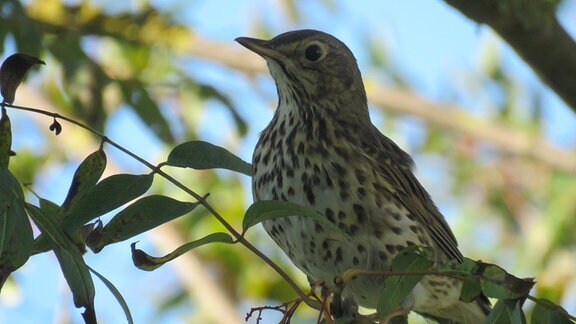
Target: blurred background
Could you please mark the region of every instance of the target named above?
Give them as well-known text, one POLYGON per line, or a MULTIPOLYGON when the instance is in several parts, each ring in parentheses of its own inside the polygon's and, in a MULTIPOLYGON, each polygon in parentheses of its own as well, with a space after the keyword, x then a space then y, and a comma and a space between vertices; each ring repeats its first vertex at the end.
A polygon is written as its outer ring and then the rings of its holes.
MULTIPOLYGON (((464 256, 500 265, 519 277, 535 277, 537 281, 533 294, 561 304, 573 315, 576 311, 576 116, 490 28, 473 22, 442 1, 257 0, 155 0, 111 1, 1 0, 0 5, 0 52, 3 59, 16 52, 33 53, 48 64, 34 69, 17 92, 15 104, 43 109, 81 120, 154 164, 161 163, 176 144, 197 138, 223 146, 249 162, 259 133, 271 119, 277 100, 274 84, 262 60, 233 41, 238 36, 268 38, 289 30, 307 28, 323 30, 343 40, 356 55, 370 98, 373 123, 415 158, 418 176, 446 217, 459 240, 464 256)), ((297 296, 272 269, 241 246, 210 245, 197 249, 151 273, 133 267, 129 244, 137 239, 107 247, 100 254, 87 253, 86 262, 115 284, 130 306, 136 323, 241 323, 251 307, 280 304, 297 296)), ((40 196, 61 204, 65 197, 75 169, 85 156, 99 148, 99 139, 64 121, 62 133, 57 137, 47 129, 53 120, 44 116, 10 109, 16 155, 11 161, 11 171, 40 196)), ((80 310, 76 310, 53 253, 35 255, 11 277, 0 294, 0 323, 82 323, 80 310)), ((210 193, 209 202, 238 229, 244 212, 252 201, 248 177, 224 171, 195 171, 189 169, 168 171, 199 194, 210 193)), ((192 213, 138 237, 138 248, 160 257, 188 241, 223 229, 206 211, 199 208, 192 213)), ((125 323, 123 312, 106 287, 96 279, 96 312, 101 323, 125 323)), ((249 231, 247 238, 288 271, 305 288, 306 280, 287 260, 259 226, 249 231)), ((148 169, 109 146, 105 148, 109 159, 106 173, 148 173, 148 169)), ((576 34, 576 1, 568 0, 558 3, 557 16, 572 36, 576 34)), ((157 176, 152 191, 183 200, 190 198, 157 176)), ((303 306, 293 321, 314 324, 315 312, 303 306)), ((262 313, 263 323, 276 323, 280 314, 269 311, 262 313)), ((37 199, 29 193, 28 200, 36 204, 37 199)))

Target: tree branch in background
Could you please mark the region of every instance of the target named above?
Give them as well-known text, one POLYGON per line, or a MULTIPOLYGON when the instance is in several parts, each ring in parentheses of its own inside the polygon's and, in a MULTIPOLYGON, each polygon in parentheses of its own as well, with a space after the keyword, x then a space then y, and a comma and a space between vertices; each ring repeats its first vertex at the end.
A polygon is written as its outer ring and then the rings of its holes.
POLYGON ((532 68, 549 87, 555 92, 576 112, 576 43, 558 21, 555 11, 559 1, 553 0, 522 1, 512 0, 444 0, 449 4, 474 21, 488 25, 494 29, 532 68))
MULTIPOLYGON (((369 102, 381 108, 394 113, 415 116, 427 122, 475 139, 491 142, 505 152, 521 156, 525 156, 562 171, 571 172, 576 172, 576 154, 562 149, 539 137, 520 131, 512 129, 500 123, 481 119, 466 113, 464 108, 453 105, 433 102, 403 88, 378 85, 367 88, 369 102)), ((190 44, 187 52, 192 56, 221 63, 232 68, 251 73, 262 73, 266 72, 264 61, 256 56, 224 43, 211 41, 196 37, 190 44)))

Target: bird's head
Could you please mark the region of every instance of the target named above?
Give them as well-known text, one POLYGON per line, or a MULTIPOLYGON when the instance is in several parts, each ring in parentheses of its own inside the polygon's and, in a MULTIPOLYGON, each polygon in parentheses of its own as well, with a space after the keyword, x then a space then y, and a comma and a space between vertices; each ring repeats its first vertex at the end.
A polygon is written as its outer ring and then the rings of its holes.
POLYGON ((271 73, 276 83, 281 101, 292 100, 300 100, 320 102, 324 100, 335 101, 347 98, 356 101, 357 105, 366 105, 365 93, 360 72, 353 54, 345 44, 336 38, 326 33, 314 30, 298 30, 281 34, 270 40, 266 40, 244 37, 236 38, 237 42, 266 59, 271 73))

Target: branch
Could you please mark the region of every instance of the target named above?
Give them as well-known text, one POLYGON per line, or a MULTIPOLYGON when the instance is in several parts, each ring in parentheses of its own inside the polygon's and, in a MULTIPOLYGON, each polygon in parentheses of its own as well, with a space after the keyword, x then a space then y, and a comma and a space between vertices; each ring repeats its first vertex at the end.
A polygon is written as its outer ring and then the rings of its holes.
POLYGON ((576 93, 574 86, 576 82, 576 43, 561 25, 555 15, 555 6, 554 1, 528 1, 521 5, 514 5, 512 1, 476 0, 444 0, 474 21, 489 25, 526 61, 545 83, 555 92, 576 112, 576 93))
MULTIPOLYGON (((505 152, 520 156, 525 156, 556 169, 567 172, 576 172, 576 154, 558 147, 540 137, 525 132, 512 129, 500 123, 479 118, 466 113, 464 108, 458 106, 435 102, 425 99, 411 91, 396 87, 379 85, 367 87, 369 101, 380 108, 394 113, 415 116, 427 122, 454 132, 479 140, 491 142, 505 152)), ((234 69, 254 74, 267 73, 263 60, 256 56, 226 43, 211 41, 196 37, 191 43, 188 49, 188 54, 207 60, 218 62, 234 69)))

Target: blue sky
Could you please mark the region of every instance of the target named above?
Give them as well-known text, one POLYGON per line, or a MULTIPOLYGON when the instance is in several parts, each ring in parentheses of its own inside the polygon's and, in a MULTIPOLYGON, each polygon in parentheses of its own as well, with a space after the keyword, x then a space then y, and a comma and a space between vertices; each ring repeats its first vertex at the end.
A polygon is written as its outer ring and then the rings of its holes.
MULTIPOLYGON (((335 35, 349 45, 358 58, 361 69, 365 71, 366 52, 359 36, 366 32, 373 33, 388 50, 390 56, 412 79, 422 93, 435 101, 445 98, 443 89, 457 81, 461 71, 478 71, 477 64, 487 43, 494 42, 504 54, 507 69, 536 87, 541 87, 535 76, 507 46, 499 43, 496 36, 486 28, 473 23, 439 0, 429 1, 335 1, 347 9, 336 15, 324 11, 324 7, 315 1, 296 1, 303 13, 305 24, 296 26, 284 19, 274 6, 280 1, 195 1, 153 0, 156 7, 171 8, 178 13, 178 19, 189 24, 199 34, 207 38, 214 38, 234 44, 234 37, 251 35, 252 17, 260 16, 279 33, 291 29, 309 28, 320 29, 335 35)), ((72 306, 54 257, 49 253, 33 257, 15 276, 20 285, 22 301, 13 306, 0 295, 0 323, 52 323, 55 319, 55 305, 72 306)), ((103 254, 86 256, 88 263, 117 285, 131 307, 137 324, 149 322, 154 311, 154 304, 164 292, 177 284, 168 266, 151 273, 134 270, 130 257, 129 242, 108 246, 103 254), (110 267, 110 260, 114 260, 114 266, 110 267), (149 287, 145 292, 140 287, 149 287)), ((149 135, 129 110, 119 110, 113 117, 106 134, 149 160, 159 160, 159 147, 155 149, 153 144, 158 142, 149 135), (129 138, 123 137, 127 133, 134 134, 129 138)), ((553 94, 545 92, 547 135, 558 145, 566 146, 574 144, 576 121, 572 112, 553 94)), ((239 154, 248 161, 258 133, 268 122, 272 112, 267 102, 259 98, 245 98, 239 105, 250 126, 250 132, 239 154)), ((222 74, 222 69, 194 60, 191 65, 199 76, 213 82, 221 82, 228 91, 246 90, 248 86, 240 83, 246 80, 236 75, 222 74)), ((39 183, 39 191, 47 198, 61 201, 66 193, 50 189, 68 185, 75 166, 71 164, 63 170, 55 170, 39 183)), ((104 286, 97 282, 97 311, 103 323, 122 323, 122 311, 104 286)), ((210 121, 228 123, 225 111, 216 104, 207 106, 210 121)), ((204 139, 218 143, 226 142, 227 135, 207 127, 203 131, 204 139)), ((101 0, 102 5, 112 11, 121 10, 123 5, 135 5, 136 1, 128 2, 101 0)), ((570 30, 574 30, 574 24, 568 18, 576 12, 574 2, 570 0, 562 17, 570 30)), ((145 171, 142 167, 128 161, 119 162, 132 172, 145 171)), ((167 323, 179 323, 180 319, 172 313, 161 321, 167 323)), ((142 236, 138 248, 152 250, 151 244, 142 236)), ((72 323, 81 323, 79 312, 72 310, 72 323)), ((272 79, 268 78, 266 88, 274 95, 272 79)), ((471 100, 470 106, 478 109, 471 100)), ((18 145, 27 145, 25 140, 18 145)), ((418 131, 408 127, 407 131, 418 131)))

